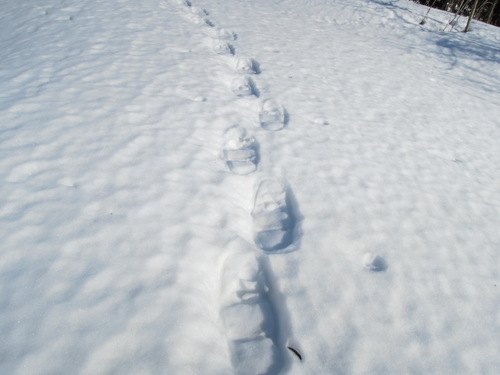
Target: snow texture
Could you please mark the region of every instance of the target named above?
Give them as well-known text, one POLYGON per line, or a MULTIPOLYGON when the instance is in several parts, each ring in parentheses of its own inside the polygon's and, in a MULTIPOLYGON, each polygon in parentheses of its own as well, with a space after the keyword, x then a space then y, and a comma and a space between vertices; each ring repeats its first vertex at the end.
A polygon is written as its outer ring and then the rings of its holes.
POLYGON ((141 0, 4 0, 0 9, 0 345, 0 374, 167 374, 364 375, 437 374, 442 375, 499 374, 500 362, 500 251, 500 29, 474 20, 471 33, 461 33, 465 18, 443 29, 453 15, 433 9, 421 26, 427 8, 407 0, 141 0), (301 361, 288 347, 301 354, 301 361))

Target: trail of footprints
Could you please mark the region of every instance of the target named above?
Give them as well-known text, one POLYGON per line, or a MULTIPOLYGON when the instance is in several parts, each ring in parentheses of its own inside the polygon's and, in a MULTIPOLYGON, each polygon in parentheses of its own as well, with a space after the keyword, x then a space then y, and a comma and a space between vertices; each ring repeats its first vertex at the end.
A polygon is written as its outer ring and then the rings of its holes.
MULTIPOLYGON (((252 219, 254 243, 260 251, 251 248, 243 251, 247 246, 244 240, 240 238, 236 250, 226 257, 221 272, 220 305, 220 318, 227 338, 230 357, 234 372, 239 375, 274 375, 287 370, 292 356, 302 361, 303 356, 296 347, 289 346, 286 329, 281 329, 280 321, 286 321, 286 306, 279 306, 277 292, 270 283, 274 276, 268 264, 267 253, 283 253, 295 248, 297 240, 297 221, 290 190, 282 180, 262 177, 255 191, 253 207, 248 217, 252 219)), ((204 35, 211 39, 211 51, 227 60, 233 76, 227 87, 238 99, 259 100, 258 123, 261 129, 272 132, 285 128, 287 121, 286 109, 274 98, 262 99, 252 76, 261 74, 258 62, 250 58, 239 56, 233 44, 237 37, 233 32, 216 26, 207 18, 208 12, 194 5, 188 0, 173 0, 184 12, 184 17, 193 24, 198 26, 204 35)), ((224 131, 220 157, 227 171, 232 174, 244 176, 257 171, 261 157, 257 140, 246 128, 235 125, 224 131)), ((369 252, 363 256, 363 265, 367 270, 375 272, 385 271, 387 267, 385 259, 376 254, 369 252)))
MULTIPOLYGON (((244 245, 238 246, 239 250, 226 257, 221 271, 220 316, 227 339, 232 366, 237 375, 266 375, 277 374, 284 370, 288 361, 287 352, 303 359, 296 349, 286 346, 286 339, 280 332, 280 320, 277 311, 277 302, 272 299, 269 281, 273 276, 269 267, 262 266, 268 253, 282 252, 294 244, 296 221, 289 195, 289 188, 280 179, 268 178, 261 180, 256 189, 252 210, 248 217, 252 219, 255 245, 262 251, 256 252, 252 249, 241 251, 244 245)), ((237 98, 260 99, 259 91, 251 75, 260 74, 258 61, 245 57, 240 57, 232 43, 237 36, 231 31, 217 27, 207 18, 208 12, 194 5, 188 0, 174 0, 184 11, 184 17, 191 23, 200 27, 202 32, 212 40, 211 48, 214 53, 230 58, 233 77, 229 84, 229 89, 237 98)), ((234 125, 225 131, 220 156, 228 172, 237 175, 246 175, 256 171, 261 157, 257 140, 246 128, 234 125)), ((275 131, 283 129, 286 124, 286 113, 284 108, 277 100, 269 99, 261 100, 258 116, 259 126, 266 131, 275 131)))

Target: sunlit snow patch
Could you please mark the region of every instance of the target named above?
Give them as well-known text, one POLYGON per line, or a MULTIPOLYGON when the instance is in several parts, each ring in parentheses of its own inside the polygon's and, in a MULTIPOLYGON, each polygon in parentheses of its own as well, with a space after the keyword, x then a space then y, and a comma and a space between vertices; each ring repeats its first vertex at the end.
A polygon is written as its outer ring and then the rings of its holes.
POLYGON ((275 100, 271 99, 267 99, 263 101, 259 114, 259 118, 260 126, 264 129, 273 131, 282 129, 285 125, 285 111, 282 105, 275 100))
POLYGON ((256 245, 265 251, 270 252, 285 248, 293 242, 293 237, 295 225, 295 220, 290 206, 287 201, 287 191, 285 185, 278 180, 270 179, 265 179, 260 184, 257 189, 255 196, 254 205, 252 212, 254 232, 254 238, 256 245))
POLYGON ((223 149, 221 153, 221 157, 225 162, 230 171, 236 174, 247 174, 256 170, 258 161, 257 144, 254 137, 247 134, 246 129, 238 127, 231 127, 225 132, 223 149))

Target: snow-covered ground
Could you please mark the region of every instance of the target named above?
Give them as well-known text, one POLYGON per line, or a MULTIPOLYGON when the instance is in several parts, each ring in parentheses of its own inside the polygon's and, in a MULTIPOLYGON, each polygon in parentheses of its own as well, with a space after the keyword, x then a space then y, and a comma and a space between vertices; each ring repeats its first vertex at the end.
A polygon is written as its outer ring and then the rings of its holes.
POLYGON ((380 374, 498 374, 500 370, 500 29, 474 21, 472 33, 458 33, 465 23, 462 18, 451 33, 441 31, 452 16, 432 9, 425 25, 418 25, 427 9, 409 1, 331 0, 114 0, 3 0, 0 11, 0 374, 249 374, 380 374))

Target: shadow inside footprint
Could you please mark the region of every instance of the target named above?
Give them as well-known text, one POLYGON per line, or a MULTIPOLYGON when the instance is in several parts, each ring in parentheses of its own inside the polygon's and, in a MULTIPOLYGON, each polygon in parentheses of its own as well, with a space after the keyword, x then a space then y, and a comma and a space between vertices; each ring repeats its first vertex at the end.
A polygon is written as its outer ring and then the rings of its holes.
POLYGON ((252 64, 254 72, 256 73, 254 74, 260 74, 262 72, 260 67, 260 63, 256 60, 255 59, 251 59, 252 64))
POLYGON ((386 271, 388 267, 387 263, 385 259, 379 255, 375 254, 371 252, 367 252, 363 257, 363 264, 365 268, 373 272, 382 272, 386 271))

